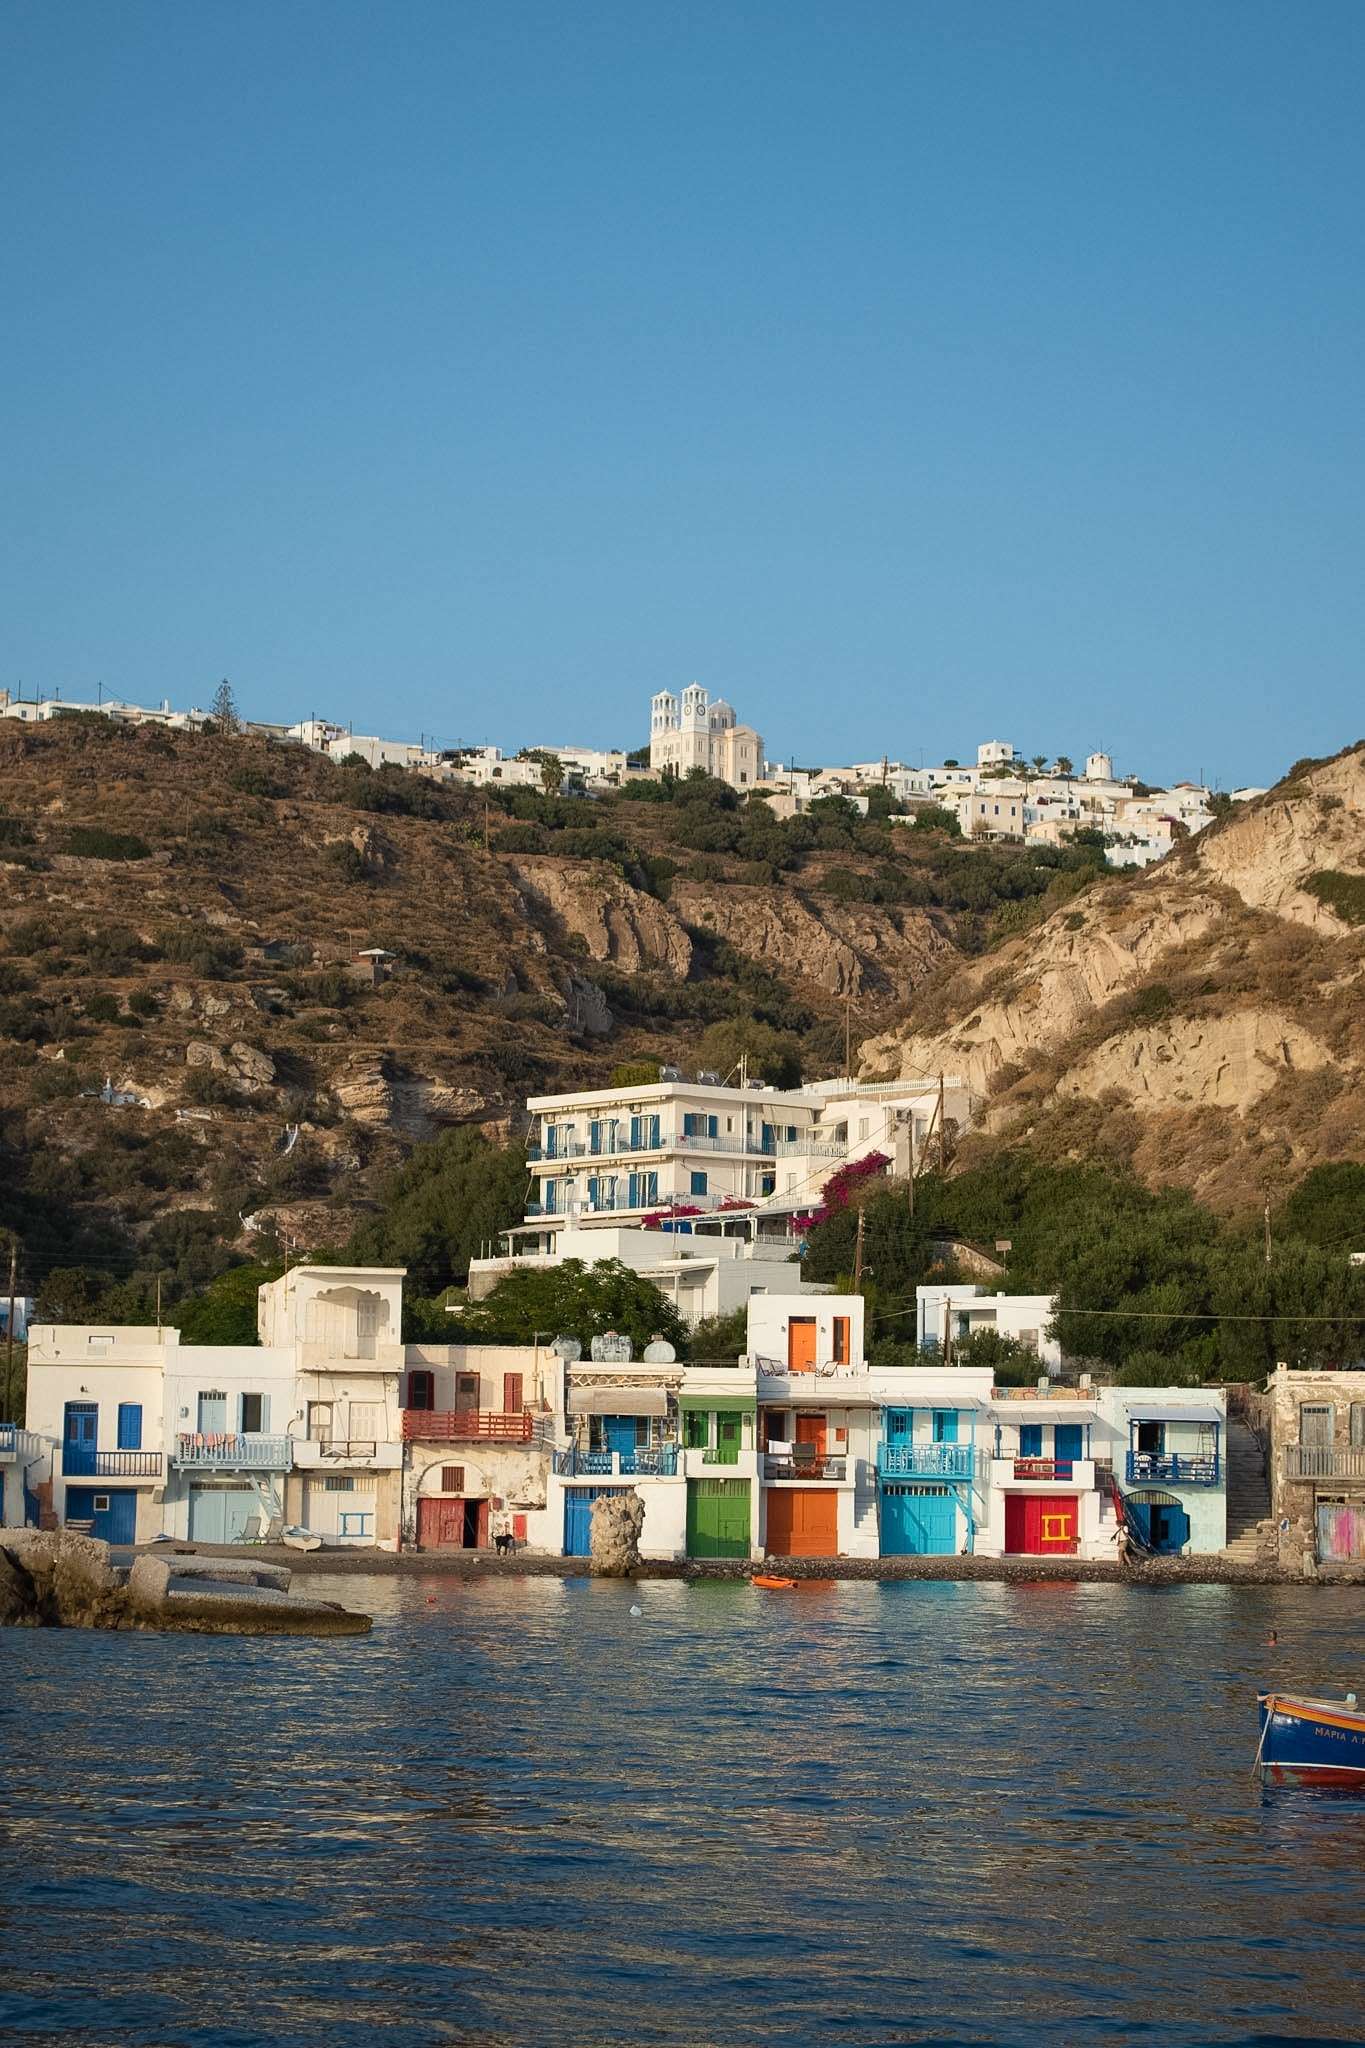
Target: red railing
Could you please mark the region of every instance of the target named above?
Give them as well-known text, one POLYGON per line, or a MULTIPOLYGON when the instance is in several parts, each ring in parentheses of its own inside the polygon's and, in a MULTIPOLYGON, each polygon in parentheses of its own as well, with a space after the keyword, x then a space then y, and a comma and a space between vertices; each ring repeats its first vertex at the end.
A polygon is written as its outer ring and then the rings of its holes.
POLYGON ((529 1443, 532 1439, 532 1417, 529 1411, 506 1413, 487 1411, 448 1411, 404 1409, 402 1434, 404 1441, 451 1442, 493 1441, 511 1443, 529 1443))

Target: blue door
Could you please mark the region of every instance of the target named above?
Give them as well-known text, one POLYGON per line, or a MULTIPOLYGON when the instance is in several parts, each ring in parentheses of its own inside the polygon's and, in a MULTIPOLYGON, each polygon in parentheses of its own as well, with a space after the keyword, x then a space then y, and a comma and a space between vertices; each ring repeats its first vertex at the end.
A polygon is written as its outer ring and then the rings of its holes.
POLYGON ((113 1545, 130 1545, 135 1541, 136 1519, 136 1492, 132 1490, 109 1490, 89 1487, 67 1488, 65 1506, 65 1521, 91 1521, 93 1535, 113 1545))
POLYGON ((881 1554, 885 1556, 908 1555, 951 1555, 956 1551, 957 1507, 954 1491, 946 1486, 889 1483, 883 1486, 881 1501, 881 1554))
POLYGON ((635 1451, 637 1444, 637 1432, 636 1419, 631 1416, 607 1416, 602 1418, 604 1448, 611 1452, 626 1453, 635 1451))
POLYGON ((912 1434, 912 1410, 902 1409, 887 1409, 885 1416, 886 1441, 890 1444, 906 1445, 910 1442, 912 1434))
POLYGON ((140 1450, 142 1446, 142 1405, 132 1403, 119 1403, 117 1418, 117 1443, 120 1450, 140 1450))
POLYGON ((98 1408, 96 1403, 66 1402, 64 1414, 63 1470, 66 1475, 93 1475, 96 1470, 96 1455, 98 1408))
POLYGON ((590 1521, 592 1504, 600 1494, 608 1489, 597 1487, 570 1487, 565 1489, 565 1512, 564 1555, 570 1557, 586 1557, 590 1555, 590 1521))
POLYGON ((956 1410, 941 1411, 937 1410, 933 1412, 933 1442, 938 1443, 955 1444, 958 1440, 958 1414, 956 1410))
POLYGON ((1054 1461, 1058 1467, 1066 1466, 1067 1470, 1058 1470, 1055 1476, 1062 1478, 1071 1477, 1069 1467, 1083 1457, 1083 1428, 1081 1424, 1057 1424, 1054 1428, 1054 1461))
POLYGON ((1021 1424, 1019 1430, 1019 1448, 1018 1455, 1022 1458, 1036 1458, 1042 1456, 1042 1424, 1021 1424))

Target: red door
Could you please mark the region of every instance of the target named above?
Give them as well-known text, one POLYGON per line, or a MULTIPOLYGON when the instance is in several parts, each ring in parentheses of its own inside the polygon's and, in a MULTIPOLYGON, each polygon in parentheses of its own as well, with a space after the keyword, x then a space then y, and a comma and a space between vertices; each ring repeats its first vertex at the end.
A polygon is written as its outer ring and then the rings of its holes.
POLYGON ((510 1415, 519 1415, 523 1409, 523 1374, 510 1372, 503 1375, 503 1413, 510 1415))
POLYGON ((788 1324, 788 1373, 814 1372, 816 1360, 816 1350, 817 1324, 815 1318, 791 1317, 788 1324))
POLYGON ((1005 1549, 1007 1554, 1040 1555, 1075 1555, 1078 1545, 1079 1502, 1075 1496, 1043 1496, 1012 1494, 1007 1496, 1005 1510, 1005 1549))
POLYGON ((420 1497, 418 1504, 418 1544, 425 1549, 460 1549, 465 1547, 465 1502, 462 1497, 420 1497))

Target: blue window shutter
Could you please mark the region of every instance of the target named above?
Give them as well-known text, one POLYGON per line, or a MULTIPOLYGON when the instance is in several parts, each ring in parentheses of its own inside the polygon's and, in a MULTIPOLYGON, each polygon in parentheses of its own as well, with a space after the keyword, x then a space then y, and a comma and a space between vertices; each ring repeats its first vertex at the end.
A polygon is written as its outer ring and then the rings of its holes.
POLYGON ((600 1183, 597 1176, 589 1176, 587 1184, 588 1199, 589 1205, 595 1207, 597 1203, 600 1183))
POLYGON ((658 1171, 650 1171, 646 1177, 646 1200, 650 1202, 658 1202, 658 1171))
POLYGON ((142 1404, 120 1403, 118 1410, 118 1448, 122 1450, 137 1450, 142 1448, 142 1404))
POLYGON ((1042 1424, 1025 1424, 1020 1426, 1019 1435, 1019 1454, 1022 1457, 1034 1458, 1042 1456, 1042 1424))
POLYGON ((628 1206, 633 1208, 639 1205, 640 1197, 640 1176, 636 1173, 630 1173, 628 1180, 628 1206))
POLYGON ((655 1148, 659 1146, 661 1127, 659 1115, 652 1115, 649 1120, 649 1140, 650 1146, 655 1148))
POLYGON ((690 1178, 690 1192, 694 1195, 704 1195, 708 1192, 707 1174, 703 1171, 692 1171, 690 1178))
POLYGON ((958 1440, 958 1414, 954 1409, 944 1411, 934 1411, 933 1420, 933 1439, 936 1443, 955 1444, 958 1440))
POLYGON ((715 1115, 709 1115, 706 1121, 706 1135, 713 1137, 717 1136, 718 1132, 718 1117, 715 1115))
POLYGON ((633 1149, 640 1145, 642 1138, 642 1121, 638 1115, 633 1115, 630 1120, 630 1143, 633 1149))

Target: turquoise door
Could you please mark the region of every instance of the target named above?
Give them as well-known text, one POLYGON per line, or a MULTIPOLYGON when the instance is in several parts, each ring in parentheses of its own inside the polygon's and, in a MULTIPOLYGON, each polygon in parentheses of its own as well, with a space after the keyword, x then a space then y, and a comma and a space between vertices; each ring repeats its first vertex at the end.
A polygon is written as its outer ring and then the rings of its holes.
POLYGON ((637 1430, 636 1419, 631 1416, 607 1416, 602 1418, 604 1447, 611 1452, 623 1453, 633 1452, 637 1445, 637 1430))
POLYGON ((885 1556, 910 1555, 952 1555, 957 1548, 957 1505, 953 1490, 946 1486, 904 1484, 896 1482, 883 1485, 881 1499, 881 1554, 885 1556))
POLYGON ((887 1443, 903 1445, 909 1443, 912 1433, 912 1411, 908 1409, 887 1409, 885 1416, 885 1431, 887 1443))
POLYGON ((933 1412, 933 1439, 935 1443, 955 1444, 958 1440, 958 1414, 956 1410, 941 1411, 937 1410, 933 1412))
POLYGON ((110 1490, 89 1487, 67 1488, 65 1506, 65 1521, 91 1521, 93 1536, 114 1545, 129 1545, 135 1541, 136 1519, 136 1492, 132 1490, 110 1490))
POLYGON ((564 1555, 568 1557, 586 1557, 590 1555, 590 1521, 592 1504, 605 1489, 597 1487, 571 1487, 564 1489, 565 1512, 564 1555))
MULTIPOLYGON (((1083 1429, 1081 1424, 1057 1424, 1054 1429, 1054 1459, 1057 1465, 1069 1466, 1083 1457, 1083 1429)), ((1069 1473, 1058 1472, 1057 1477, 1068 1477, 1069 1473)))

